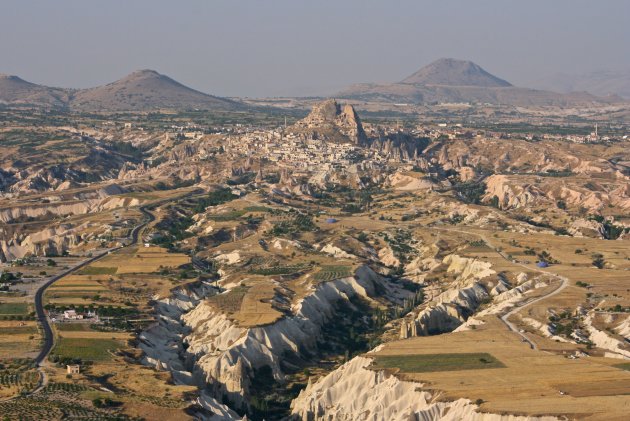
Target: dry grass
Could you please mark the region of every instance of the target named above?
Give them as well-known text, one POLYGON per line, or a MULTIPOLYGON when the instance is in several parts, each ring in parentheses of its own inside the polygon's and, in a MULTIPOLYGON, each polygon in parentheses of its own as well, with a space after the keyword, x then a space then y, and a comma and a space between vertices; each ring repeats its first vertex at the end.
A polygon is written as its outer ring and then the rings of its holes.
POLYGON ((169 253, 165 248, 153 247, 136 247, 130 248, 124 252, 114 253, 90 265, 92 271, 99 271, 95 268, 117 268, 115 274, 146 273, 152 273, 157 272, 163 268, 176 268, 190 262, 190 258, 186 255, 175 253, 169 253))
POLYGON ((478 370, 411 373, 400 373, 404 378, 421 382, 444 392, 443 400, 466 398, 473 401, 483 399, 481 410, 485 412, 533 415, 550 414, 558 415, 567 414, 571 417, 603 420, 624 419, 628 412, 627 392, 630 388, 630 373, 587 358, 573 360, 549 353, 531 350, 516 334, 508 331, 497 318, 489 317, 486 325, 474 330, 429 337, 419 337, 387 344, 376 356, 399 355, 419 355, 452 353, 454 349, 461 353, 488 352, 504 364, 505 368, 489 370, 478 370))
POLYGON ((33 321, 0 321, 0 359, 7 358, 16 358, 31 357, 38 351, 40 336, 38 329, 37 322, 33 321))

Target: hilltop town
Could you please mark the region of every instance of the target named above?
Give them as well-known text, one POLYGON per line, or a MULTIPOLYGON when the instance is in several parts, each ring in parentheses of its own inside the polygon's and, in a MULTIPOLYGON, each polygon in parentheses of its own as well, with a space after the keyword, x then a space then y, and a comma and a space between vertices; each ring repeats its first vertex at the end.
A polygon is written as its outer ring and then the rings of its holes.
POLYGON ((626 419, 630 386, 630 297, 626 283, 630 264, 630 161, 626 102, 611 98, 555 96, 523 92, 470 62, 440 61, 394 85, 358 87, 336 99, 226 99, 199 93, 153 71, 140 71, 111 84, 87 90, 54 90, 12 78, 0 79, 0 261, 0 414, 10 419, 237 420, 463 419, 496 420, 626 419), (460 103, 399 105, 399 97, 381 98, 390 91, 435 90, 446 84, 455 91, 520 96, 506 106, 464 97, 460 103))

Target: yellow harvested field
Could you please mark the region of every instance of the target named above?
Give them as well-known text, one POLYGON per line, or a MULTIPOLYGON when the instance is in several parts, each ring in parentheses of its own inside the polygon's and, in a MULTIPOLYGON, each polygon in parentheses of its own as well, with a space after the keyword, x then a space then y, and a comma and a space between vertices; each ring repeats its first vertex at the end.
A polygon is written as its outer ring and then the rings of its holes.
POLYGON ((157 272, 163 268, 176 268, 185 264, 190 263, 190 259, 187 255, 176 253, 169 253, 165 248, 153 247, 136 247, 123 251, 109 255, 102 259, 95 262, 90 266, 97 268, 108 268, 113 267, 117 268, 116 274, 141 273, 152 273, 157 272))
POLYGON ((131 333, 123 332, 104 332, 85 330, 72 331, 70 330, 65 330, 61 332, 60 331, 59 336, 63 338, 78 338, 101 339, 128 340, 133 338, 133 335, 131 333))
POLYGON ((240 311, 232 316, 242 327, 253 327, 273 323, 282 317, 282 313, 274 309, 271 305, 271 299, 273 298, 275 285, 267 280, 253 284, 242 299, 240 311))
POLYGON ((38 330, 38 326, 36 321, 0 321, 0 359, 9 358, 17 358, 32 357, 37 353, 40 339, 40 334, 38 330))
POLYGON ((487 352, 500 361, 507 367, 475 370, 410 373, 398 373, 401 378, 423 383, 425 388, 444 392, 440 399, 447 400, 466 398, 472 400, 482 399, 481 412, 532 415, 567 415, 571 418, 595 420, 623 420, 630 411, 630 400, 626 392, 630 389, 630 372, 611 367, 612 362, 602 363, 602 359, 588 358, 570 359, 547 352, 533 350, 514 333, 509 331, 496 317, 488 317, 485 325, 473 330, 428 337, 417 337, 389 343, 376 355, 404 355, 487 352))

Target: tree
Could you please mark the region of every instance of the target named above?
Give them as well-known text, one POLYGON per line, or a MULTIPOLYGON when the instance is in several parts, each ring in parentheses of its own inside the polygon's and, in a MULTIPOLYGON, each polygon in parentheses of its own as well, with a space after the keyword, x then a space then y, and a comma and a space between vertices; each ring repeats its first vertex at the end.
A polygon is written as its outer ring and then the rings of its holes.
POLYGON ((603 255, 601 254, 593 254, 592 257, 593 259, 592 264, 599 269, 603 269, 605 265, 605 261, 603 255))

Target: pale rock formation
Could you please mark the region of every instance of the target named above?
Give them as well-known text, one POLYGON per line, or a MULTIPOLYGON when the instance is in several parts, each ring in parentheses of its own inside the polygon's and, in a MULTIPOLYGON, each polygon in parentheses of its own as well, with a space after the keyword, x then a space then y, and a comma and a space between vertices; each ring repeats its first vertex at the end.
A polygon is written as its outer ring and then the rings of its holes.
POLYGON ((211 396, 220 397, 226 396, 237 405, 243 403, 249 389, 249 378, 255 369, 269 365, 277 381, 283 381, 284 377, 280 363, 285 353, 301 354, 315 351, 321 334, 322 326, 334 317, 339 300, 346 301, 351 297, 359 295, 369 300, 377 295, 376 291, 384 291, 389 300, 399 304, 409 296, 408 292, 382 278, 366 266, 360 266, 352 277, 343 278, 319 284, 290 310, 292 315, 286 316, 273 324, 249 328, 242 328, 207 302, 194 303, 189 299, 174 298, 176 311, 171 300, 162 304, 160 323, 142 335, 143 348, 147 354, 147 363, 171 370, 175 379, 206 386, 211 396), (185 351, 182 342, 187 344, 185 351))
POLYGON ((299 396, 292 402, 291 411, 296 419, 307 421, 376 421, 380 420, 397 421, 419 420, 424 421, 457 421, 462 420, 481 421, 551 421, 558 418, 549 416, 539 417, 532 417, 483 413, 477 412, 478 407, 465 398, 452 401, 443 401, 436 398, 435 392, 424 390, 422 384, 400 380, 395 376, 383 370, 374 371, 367 368, 373 363, 371 358, 360 356, 354 358, 345 364, 300 392, 299 396))
POLYGON ((417 173, 411 173, 397 172, 387 177, 386 184, 392 187, 396 190, 403 191, 428 190, 436 187, 435 183, 417 173))
POLYGON ((89 222, 75 227, 65 224, 45 229, 41 231, 24 236, 19 234, 8 240, 0 240, 0 250, 5 261, 24 257, 28 255, 40 256, 49 255, 61 255, 65 251, 71 250, 84 240, 85 236, 84 231, 90 227, 89 222))
POLYGON ((45 216, 49 214, 62 216, 71 215, 77 215, 106 210, 111 210, 123 207, 130 207, 137 206, 141 203, 137 198, 113 196, 109 196, 102 199, 90 199, 73 202, 52 203, 29 206, 22 205, 18 207, 6 208, 0 209, 0 221, 7 223, 11 222, 19 218, 36 218, 45 216))
POLYGON ((491 263, 479 260, 459 256, 455 254, 447 255, 443 260, 443 263, 449 265, 446 272, 457 274, 459 280, 464 280, 474 279, 479 280, 495 274, 497 273, 491 269, 491 263))
POLYGON ((598 347, 610 351, 609 357, 630 359, 630 349, 621 341, 608 335, 605 331, 600 330, 593 326, 593 321, 594 313, 590 313, 584 320, 584 324, 589 334, 589 339, 598 347))
POLYGON ((473 282, 469 287, 458 289, 451 289, 438 296, 437 302, 430 305, 418 313, 415 319, 417 326, 417 336, 423 336, 432 334, 443 333, 452 331, 464 323, 474 312, 488 295, 486 289, 479 283, 473 282))
POLYGON ((241 261, 241 257, 239 251, 236 250, 229 253, 217 254, 219 255, 214 256, 214 258, 217 262, 226 264, 231 265, 235 264, 241 261))
POLYGON ((326 140, 340 140, 340 138, 344 138, 355 144, 366 144, 367 138, 359 117, 353 107, 349 105, 342 106, 333 99, 329 99, 314 106, 310 114, 305 118, 297 122, 294 127, 298 129, 304 129, 314 132, 311 134, 317 138, 321 136, 326 140))
POLYGON ((483 199, 485 201, 490 201, 495 195, 499 200, 499 205, 501 209, 513 209, 531 205, 542 197, 544 197, 544 193, 537 186, 529 184, 522 185, 510 182, 509 178, 504 175, 492 175, 485 180, 486 184, 486 193, 483 199))
POLYGON ((392 249, 388 245, 378 251, 378 256, 382 264, 386 266, 393 267, 397 267, 400 265, 400 261, 394 254, 392 249))
POLYGON ((338 247, 337 247, 332 244, 326 244, 320 251, 322 252, 338 258, 356 259, 355 258, 357 257, 351 254, 350 254, 343 250, 338 247))

